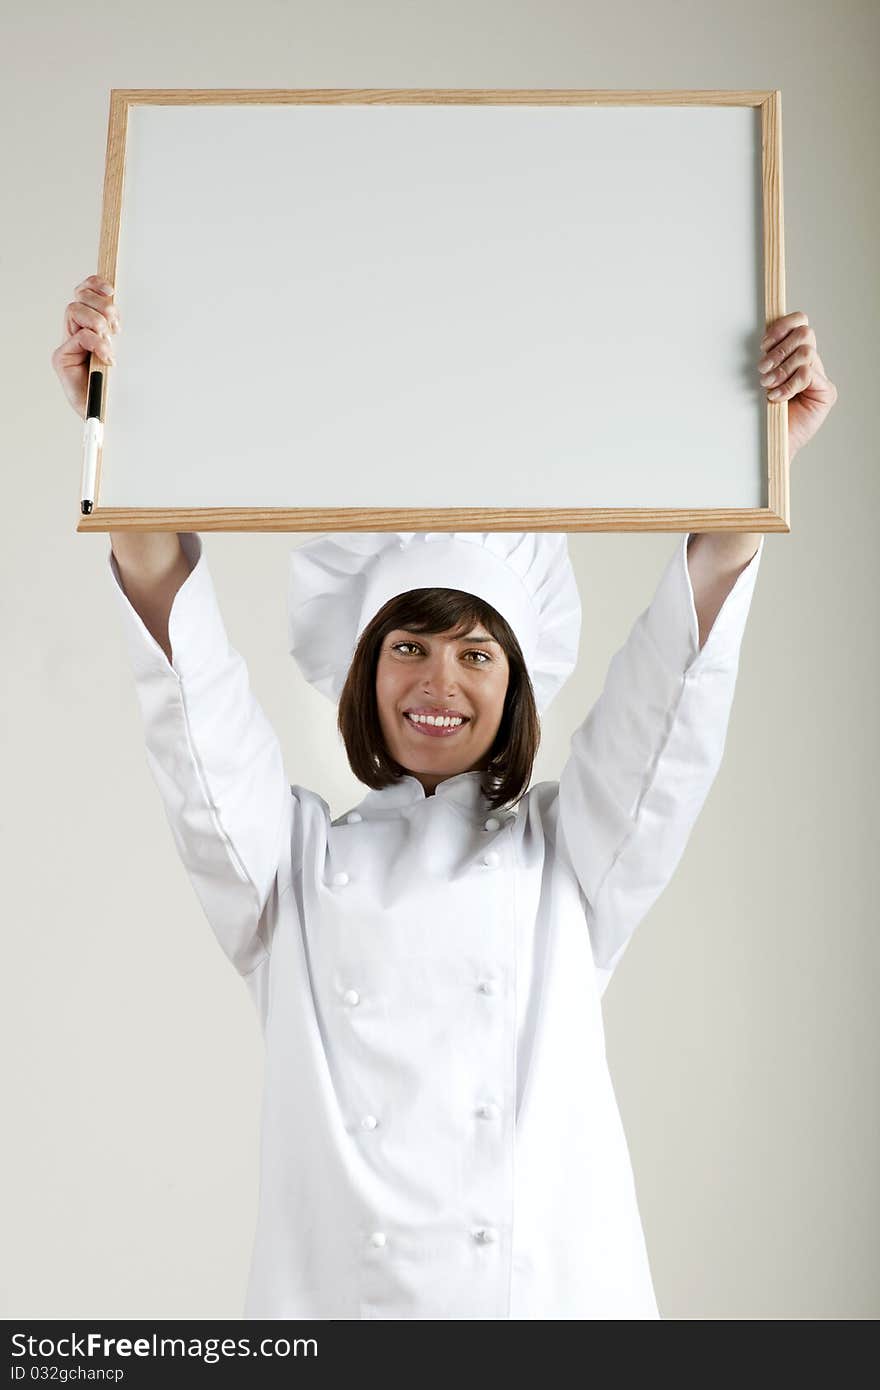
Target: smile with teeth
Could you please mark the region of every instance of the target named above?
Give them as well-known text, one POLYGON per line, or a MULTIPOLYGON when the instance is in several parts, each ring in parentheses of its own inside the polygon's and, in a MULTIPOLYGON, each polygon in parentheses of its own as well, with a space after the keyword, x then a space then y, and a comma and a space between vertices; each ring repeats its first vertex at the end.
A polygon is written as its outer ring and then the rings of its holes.
POLYGON ((405 713, 404 718, 422 734, 435 737, 448 737, 457 733, 468 720, 454 716, 444 716, 420 715, 405 713))

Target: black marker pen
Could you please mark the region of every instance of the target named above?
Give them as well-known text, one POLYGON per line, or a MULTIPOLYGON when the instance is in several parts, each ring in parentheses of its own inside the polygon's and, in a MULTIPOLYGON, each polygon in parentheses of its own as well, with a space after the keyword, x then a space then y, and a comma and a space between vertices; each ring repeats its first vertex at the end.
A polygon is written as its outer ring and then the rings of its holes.
POLYGON ((84 434, 81 497, 81 510, 83 514, 90 514, 93 508, 97 466, 98 451, 103 435, 103 400, 104 372, 99 368, 91 373, 89 380, 84 434))

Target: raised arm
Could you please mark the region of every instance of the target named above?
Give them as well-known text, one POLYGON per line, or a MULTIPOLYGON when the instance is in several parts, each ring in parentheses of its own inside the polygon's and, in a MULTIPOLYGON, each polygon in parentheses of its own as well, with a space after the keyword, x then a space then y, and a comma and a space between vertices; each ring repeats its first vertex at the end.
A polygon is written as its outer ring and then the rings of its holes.
POLYGON ((270 953, 273 915, 264 912, 271 893, 281 890, 290 866, 292 797, 277 736, 252 693, 244 660, 229 644, 198 534, 149 538, 114 534, 108 563, 118 601, 144 727, 147 761, 161 795, 177 849, 206 915, 224 951, 242 975, 250 974, 270 953))
POLYGON ((125 595, 147 629, 161 648, 170 663, 172 655, 168 633, 168 620, 175 595, 191 572, 191 566, 177 533, 163 532, 124 532, 111 533, 111 547, 125 595))
MULTIPOLYGON (((613 656, 600 697, 574 734, 559 785, 560 838, 584 894, 593 955, 603 991, 635 929, 672 876, 721 763, 738 670, 739 653, 763 549, 763 535, 745 568, 727 564, 729 583, 702 643, 688 559, 688 536, 681 539, 664 572, 650 606, 637 619, 624 646, 613 656)), ((717 601, 722 580, 702 587, 704 612, 717 601)))
POLYGON ((755 555, 762 539, 761 533, 739 533, 712 532, 692 534, 688 537, 686 556, 698 623, 700 649, 704 645, 717 616, 736 580, 755 555))

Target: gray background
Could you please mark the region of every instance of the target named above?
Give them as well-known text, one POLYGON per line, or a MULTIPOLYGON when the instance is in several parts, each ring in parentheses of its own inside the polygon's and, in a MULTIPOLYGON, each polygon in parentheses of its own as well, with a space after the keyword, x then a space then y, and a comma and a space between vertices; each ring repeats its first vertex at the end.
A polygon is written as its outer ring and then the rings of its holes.
MULTIPOLYGON (((630 1145, 661 1312, 668 1318, 876 1318, 878 1310, 877 898, 877 666, 876 273, 878 8, 875 3, 560 3, 253 3, 96 4, 6 7, 0 97, 4 212, 2 372, 7 527, 3 549, 4 699, 2 1097, 7 1126, 0 1164, 2 1317, 240 1317, 256 1209, 262 1042, 249 998, 214 940, 180 864, 147 765, 108 572, 106 535, 77 535, 81 429, 49 365, 74 286, 96 267, 110 87, 464 87, 781 88, 788 308, 806 310, 840 400, 820 435, 793 462, 791 535, 768 537, 749 623, 724 763, 675 877, 640 928, 605 997, 609 1057, 630 1145)), ((285 595, 290 535, 206 535, 206 547, 232 643, 246 655, 254 687, 284 745, 290 779, 319 789, 336 815, 361 796, 335 737, 333 706, 303 682, 285 650, 285 595)), ((572 732, 600 690, 609 659, 650 597, 678 538, 668 534, 583 535, 570 542, 585 606, 579 668, 549 712, 535 780, 558 777, 572 732)), ((249 310, 231 265, 224 285, 237 350, 249 348, 249 310)), ((651 362, 619 364, 636 381, 651 362)))

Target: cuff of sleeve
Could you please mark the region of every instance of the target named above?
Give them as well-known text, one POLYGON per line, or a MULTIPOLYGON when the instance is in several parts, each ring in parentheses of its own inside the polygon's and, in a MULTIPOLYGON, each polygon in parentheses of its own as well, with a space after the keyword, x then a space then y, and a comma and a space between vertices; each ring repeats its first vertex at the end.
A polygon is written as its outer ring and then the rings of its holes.
POLYGON ((737 666, 742 639, 763 552, 765 536, 761 534, 756 553, 737 578, 717 615, 703 649, 699 645, 699 624, 687 558, 687 548, 691 532, 682 537, 665 570, 646 616, 647 626, 656 647, 676 670, 689 674, 712 670, 729 670, 737 666))
POLYGON ((130 661, 136 676, 145 676, 158 671, 175 674, 184 680, 211 664, 217 653, 224 657, 228 649, 228 640, 200 536, 196 533, 180 533, 181 546, 191 567, 190 573, 175 594, 168 622, 172 659, 170 664, 162 648, 149 631, 126 595, 118 566, 111 547, 107 558, 113 585, 124 619, 124 630, 130 661))

